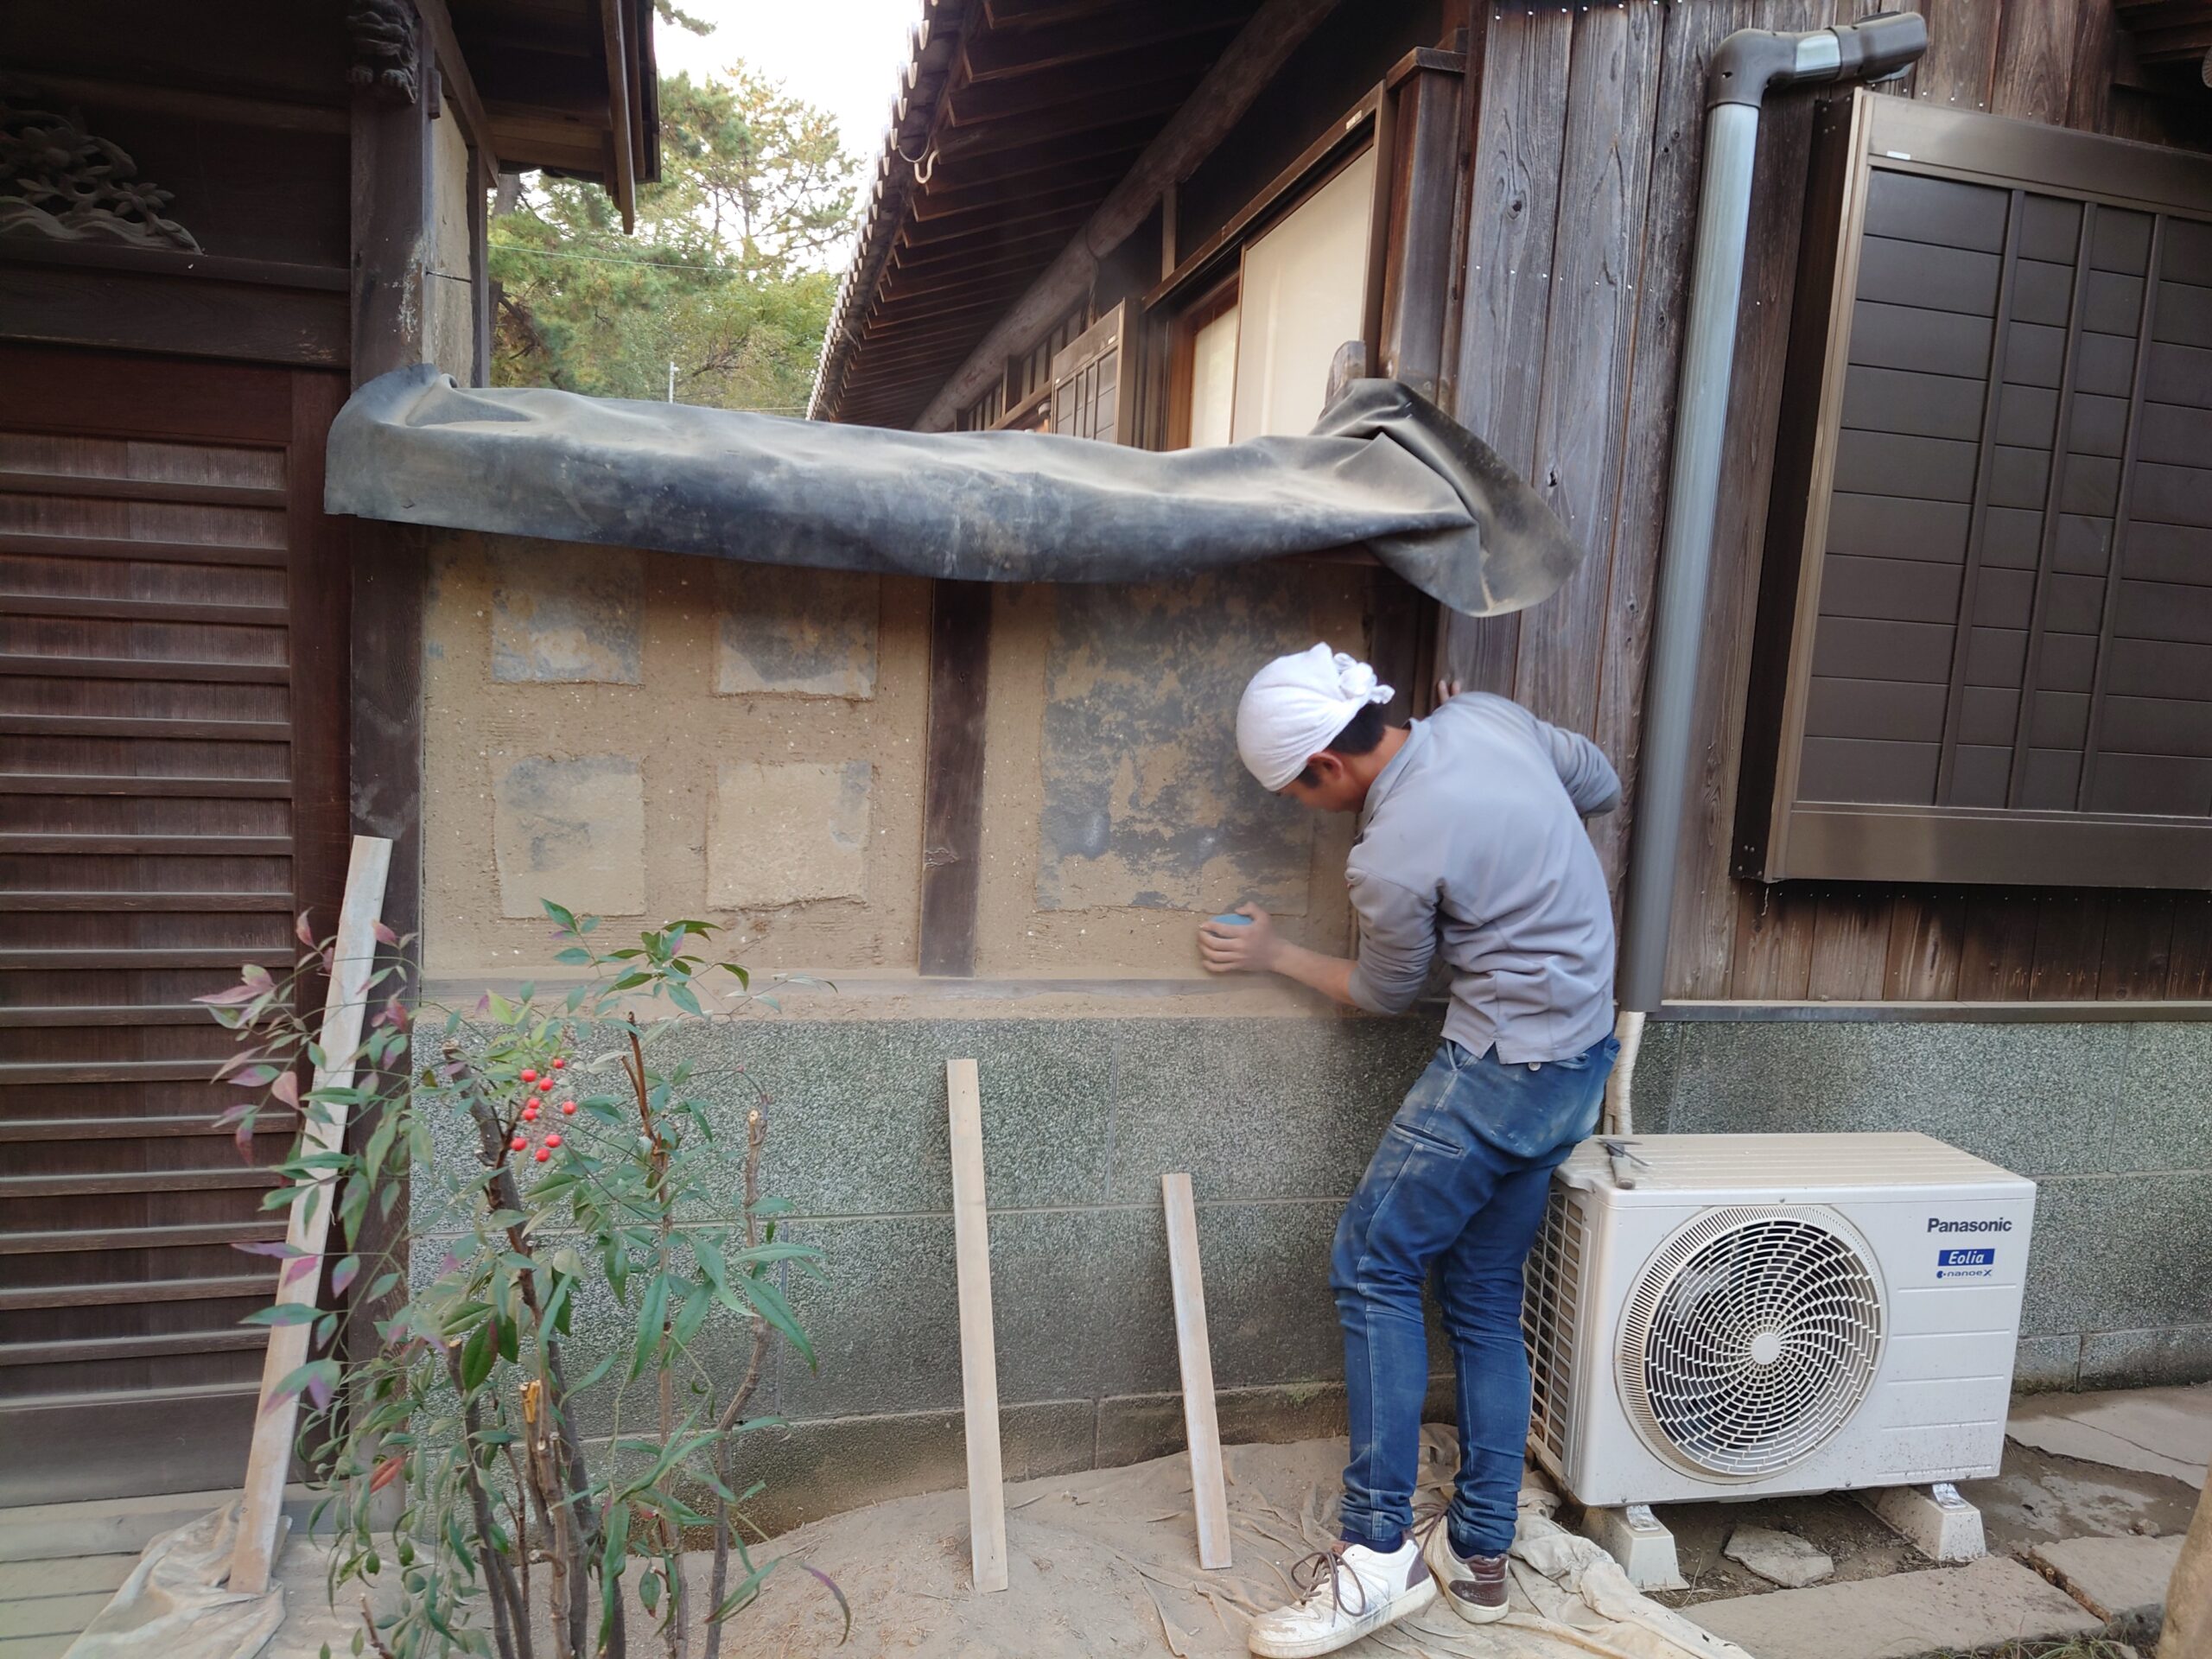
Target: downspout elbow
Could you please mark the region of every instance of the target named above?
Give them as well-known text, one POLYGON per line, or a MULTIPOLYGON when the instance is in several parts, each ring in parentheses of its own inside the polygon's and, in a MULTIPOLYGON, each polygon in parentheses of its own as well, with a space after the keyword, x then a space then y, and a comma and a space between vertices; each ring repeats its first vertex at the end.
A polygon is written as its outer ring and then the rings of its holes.
POLYGON ((1779 87, 1820 82, 1879 81, 1903 73, 1927 50, 1927 20, 1916 12, 1879 14, 1852 23, 1797 34, 1745 29, 1723 40, 1708 68, 1706 104, 1708 109, 1729 104, 1758 107, 1770 91, 1779 87))
POLYGON ((1806 36, 1747 28, 1726 36, 1713 59, 1707 73, 1706 105, 1708 110, 1725 104, 1761 106, 1770 89, 1795 78, 1798 59, 1798 42, 1806 36))

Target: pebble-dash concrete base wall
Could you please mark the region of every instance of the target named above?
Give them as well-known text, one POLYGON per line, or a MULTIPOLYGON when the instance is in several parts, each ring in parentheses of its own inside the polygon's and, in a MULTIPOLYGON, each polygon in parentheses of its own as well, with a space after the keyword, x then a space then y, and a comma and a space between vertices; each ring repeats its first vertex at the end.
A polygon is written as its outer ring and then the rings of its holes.
MULTIPOLYGON (((1225 1437, 1294 1440, 1342 1428, 1341 1356, 1326 1261, 1337 1217, 1395 1108, 1435 1043, 1434 1015, 1404 1019, 1146 1019, 811 1021, 769 1018, 689 1038, 707 1095, 728 1094, 734 1125, 754 1083, 772 1095, 766 1187, 796 1205, 789 1232, 823 1249, 827 1277, 788 1276, 790 1299, 819 1351, 817 1370, 781 1353, 758 1407, 790 1422, 749 1442, 747 1477, 768 1482, 757 1518, 779 1528, 880 1497, 951 1486, 963 1478, 944 1060, 969 1055, 981 1062, 1005 1454, 1009 1478, 1156 1457, 1182 1444, 1159 1174, 1192 1173, 1225 1437)), ((2212 1026, 2033 1026, 1669 1022, 1648 1033, 1637 1091, 1642 1131, 1921 1128, 2038 1179, 2041 1192, 2018 1379, 2027 1388, 2110 1386, 2212 1376, 2212 1315, 2204 1294, 2212 1201, 2212 1026)), ((614 1339, 614 1309, 584 1306, 576 1313, 582 1364, 614 1339)), ((1448 1350, 1437 1344, 1431 1412, 1449 1416, 1448 1350)), ((588 1433, 613 1427, 611 1399, 586 1411, 588 1433)), ((736 1136, 729 1136, 730 1179, 710 1185, 736 1192, 736 1136)), ((735 1374, 735 1346, 707 1360, 735 1374)))

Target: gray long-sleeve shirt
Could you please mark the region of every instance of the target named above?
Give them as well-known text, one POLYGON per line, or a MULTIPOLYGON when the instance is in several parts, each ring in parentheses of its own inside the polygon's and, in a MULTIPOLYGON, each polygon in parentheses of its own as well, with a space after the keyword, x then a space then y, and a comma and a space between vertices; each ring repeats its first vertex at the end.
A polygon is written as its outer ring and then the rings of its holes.
POLYGON ((1590 740, 1546 723, 1507 698, 1471 692, 1452 698, 1409 729, 1406 742, 1371 785, 1346 874, 1362 935, 1350 993, 1357 1004, 1376 1013, 1399 1013, 1419 995, 1440 947, 1452 971, 1452 993, 1443 1034, 1479 1055, 1495 1043, 1501 1060, 1521 1064, 1561 1059, 1582 1052, 1611 1030, 1615 938, 1605 878, 1580 819, 1616 807, 1621 789, 1612 766, 1590 740))

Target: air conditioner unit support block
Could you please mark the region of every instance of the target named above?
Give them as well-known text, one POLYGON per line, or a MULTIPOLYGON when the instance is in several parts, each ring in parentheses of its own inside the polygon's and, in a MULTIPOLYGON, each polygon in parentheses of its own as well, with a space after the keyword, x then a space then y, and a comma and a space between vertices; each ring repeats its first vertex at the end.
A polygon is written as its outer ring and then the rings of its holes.
POLYGON ((1684 1588, 1674 1535, 1656 1516, 1649 1504, 1633 1503, 1618 1507, 1586 1508, 1580 1530, 1618 1560, 1632 1585, 1639 1591, 1684 1588))
POLYGON ((1964 1499, 1951 1482, 1938 1482, 1931 1484, 1863 1490, 1856 1495, 1882 1521, 1929 1558, 1939 1562, 1955 1563, 1979 1559, 1987 1554, 1981 1511, 1964 1499))

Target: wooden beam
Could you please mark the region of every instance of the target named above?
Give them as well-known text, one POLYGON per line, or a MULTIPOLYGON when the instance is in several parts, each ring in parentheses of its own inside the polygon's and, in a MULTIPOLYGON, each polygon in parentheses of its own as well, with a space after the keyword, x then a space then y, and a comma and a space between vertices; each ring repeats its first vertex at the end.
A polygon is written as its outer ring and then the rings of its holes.
POLYGON ((489 386, 493 325, 492 298, 493 283, 488 272, 488 221, 491 194, 496 184, 496 159, 485 149, 473 145, 469 152, 470 174, 467 210, 471 294, 472 385, 489 386))
POLYGON ((931 143, 941 164, 988 154, 1018 150, 1114 127, 1131 118, 1166 114, 1184 102, 1185 94, 1179 82, 1065 99, 1058 104, 996 121, 940 130, 931 143))
POLYGON ((1231 1565, 1231 1543, 1225 1495, 1225 1484, 1191 1179, 1187 1173, 1170 1173, 1161 1175, 1174 1317, 1191 1466, 1199 1565, 1205 1570, 1227 1570, 1231 1565))
MULTIPOLYGON (((419 938, 422 929, 423 742, 423 617, 429 583, 428 535, 420 528, 363 520, 353 523, 353 556, 350 582, 351 677, 346 775, 352 830, 390 840, 392 849, 383 916, 402 942, 419 938)), ((378 1348, 378 1323, 395 1316, 406 1294, 404 1281, 375 1300, 366 1295, 376 1276, 365 1273, 356 1292, 344 1334, 348 1361, 365 1361, 378 1348)), ((364 1261, 405 1262, 408 1206, 404 1184, 401 1198, 390 1216, 371 1205, 354 1241, 364 1261)), ((360 1083, 365 1097, 354 1119, 356 1145, 363 1144, 409 1084, 404 1049, 390 1071, 360 1083)), ((410 949, 386 948, 384 965, 391 970, 381 987, 411 1006, 418 987, 416 961, 410 949)))
MULTIPOLYGON (((0 314, 10 338, 21 340, 329 368, 343 367, 351 348, 346 300, 341 294, 88 267, 69 262, 17 263, 13 255, 42 246, 22 238, 26 245, 0 256, 0 314)), ((115 556, 142 560, 149 555, 127 540, 115 556)))
POLYGON ((856 360, 866 361, 877 371, 943 364, 956 359, 960 348, 957 336, 947 338, 941 331, 932 330, 921 340, 899 340, 875 343, 873 348, 856 353, 856 360))
POLYGON ((960 214, 988 214, 1034 194, 1087 186, 1103 194, 1127 170, 1128 154, 1111 154, 1071 162, 1067 167, 1050 169, 1048 177, 1027 185, 1004 179, 950 181, 944 188, 918 191, 912 199, 909 212, 912 221, 918 225, 960 214))
POLYGON ((979 1592, 1003 1592, 1008 1583, 982 1137, 976 1061, 963 1058, 947 1061, 948 1104, 964 1421, 974 1588, 979 1592))
POLYGON ((918 430, 942 430, 1000 374, 1004 359, 1024 350, 1089 292, 1101 257, 1120 246, 1153 212, 1166 188, 1185 176, 1226 137, 1294 51, 1335 8, 1336 0, 1268 0, 1148 145, 1129 173, 1019 302, 986 334, 916 422, 918 430))
POLYGON ((954 129, 985 123, 1005 121, 1065 105, 1073 99, 1118 95, 1130 107, 1159 97, 1178 104, 1190 85, 1204 73, 1216 55, 1217 41, 1206 34, 1186 35, 1152 48, 1131 48, 1121 53, 1013 78, 957 85, 942 101, 946 125, 954 129))
POLYGON ((1045 217, 995 226, 961 228, 931 239, 904 240, 893 257, 896 270, 910 270, 933 264, 962 263, 1024 248, 1047 250, 1057 248, 1082 225, 1087 214, 1087 204, 1074 204, 1045 217))
POLYGON ((994 198, 960 209, 928 215, 915 213, 900 233, 901 246, 922 246, 932 242, 1043 220, 1058 220, 1071 212, 1087 216, 1109 187, 1099 179, 1092 178, 1069 181, 1055 181, 1052 188, 1030 193, 1003 190, 994 194, 994 198))
POLYGON ((634 232, 636 180, 635 154, 629 83, 624 48, 625 41, 620 0, 599 0, 606 56, 608 99, 608 137, 613 170, 609 189, 620 213, 626 233, 634 232))
POLYGON ((887 312, 896 315, 895 307, 906 300, 926 295, 988 292, 1003 296, 1009 302, 1020 293, 1034 269, 1033 260, 1007 262, 996 270, 977 274, 950 271, 925 273, 894 286, 886 285, 885 296, 887 312))
POLYGON ((995 314, 1003 308, 1003 296, 997 294, 971 295, 950 295, 913 303, 879 323, 871 324, 866 338, 894 340, 904 338, 910 329, 930 324, 944 325, 959 317, 976 318, 980 314, 995 314))
MULTIPOLYGON (((352 118, 351 236, 353 289, 351 365, 356 386, 391 370, 426 361, 427 274, 434 218, 433 158, 425 89, 408 102, 385 103, 366 87, 354 90, 352 118)), ((427 79, 417 70, 418 87, 427 79)))
POLYGON ((880 333, 882 325, 897 321, 900 306, 913 296, 970 289, 1012 282, 1018 294, 1055 246, 1057 236, 1025 238, 995 247, 988 245, 974 248, 967 257, 939 252, 934 248, 920 251, 911 264, 897 265, 887 280, 884 301, 861 327, 853 331, 858 339, 880 333))
POLYGON ((928 724, 925 760, 923 861, 919 927, 919 971, 925 976, 972 976, 975 961, 982 809, 985 712, 988 692, 992 595, 988 583, 939 580, 933 585, 928 724))
POLYGON ((1433 401, 1440 396, 1456 248, 1454 208, 1465 185, 1461 110, 1464 63, 1448 67, 1423 65, 1391 87, 1393 150, 1389 177, 1377 179, 1377 194, 1389 200, 1389 245, 1397 257, 1385 261, 1380 291, 1379 365, 1383 376, 1402 380, 1433 401))
POLYGON ((1152 3, 1117 7, 1112 13, 1071 20, 1052 27, 994 28, 976 31, 965 47, 966 77, 972 84, 1024 76, 1091 61, 1098 58, 1166 44, 1196 35, 1225 34, 1241 25, 1249 13, 1249 0, 1156 0, 1152 3))
POLYGON ((1129 158, 1113 175, 1118 181, 1154 132, 1154 123, 1132 120, 1108 129, 1099 129, 1059 143, 1039 143, 1033 149, 1005 151, 960 159, 957 165, 945 164, 932 171, 931 185, 959 189, 1043 174, 1060 178, 1069 168, 1110 156, 1129 158))
POLYGON ((96 106, 181 117, 267 130, 343 135, 351 130, 345 104, 313 104, 272 97, 249 98, 191 88, 150 86, 130 80, 48 73, 28 66, 16 66, 16 72, 27 75, 41 95, 96 106))
MULTIPOLYGON (((291 1463, 298 1396, 277 1400, 276 1389, 308 1360, 310 1323, 271 1326, 227 1588, 234 1594, 259 1595, 268 1588, 281 1516, 283 1491, 291 1463)), ((315 1070, 313 1090, 340 1091, 352 1088, 377 943, 372 931, 382 910, 391 843, 364 836, 353 842, 320 1038, 325 1064, 315 1070)), ((335 1182, 326 1171, 315 1196, 292 1205, 287 1238, 296 1260, 323 1255, 337 1197, 335 1182)), ((301 1141, 310 1152, 335 1153, 344 1135, 344 1107, 325 1102, 321 1114, 302 1119, 301 1141)), ((314 1306, 322 1274, 318 1270, 295 1274, 289 1266, 276 1294, 276 1305, 314 1306)))
POLYGON ((972 228, 941 239, 911 243, 904 240, 904 226, 886 264, 886 274, 914 272, 933 267, 971 271, 989 263, 1024 256, 1042 260, 1058 251, 1072 230, 1083 223, 1083 210, 1077 207, 1046 220, 1001 230, 972 228))

